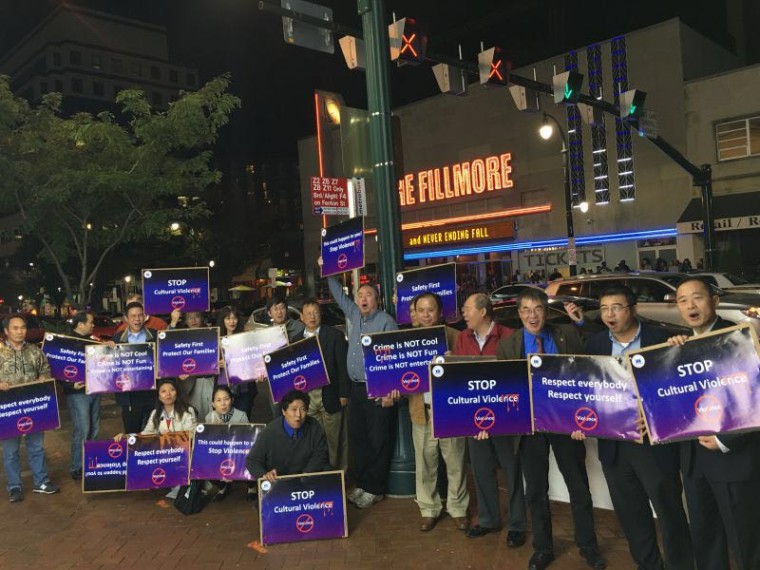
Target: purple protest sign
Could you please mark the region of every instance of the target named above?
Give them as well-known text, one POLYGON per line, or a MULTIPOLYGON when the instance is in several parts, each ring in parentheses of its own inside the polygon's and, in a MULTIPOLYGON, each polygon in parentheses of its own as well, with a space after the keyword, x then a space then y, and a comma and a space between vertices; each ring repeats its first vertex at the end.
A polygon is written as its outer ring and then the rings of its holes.
POLYGON ((648 430, 652 443, 661 443, 724 432, 758 430, 760 426, 760 364, 757 338, 751 326, 744 325, 690 338, 681 348, 662 345, 630 353, 628 357, 642 403, 648 430))
POLYGON ((83 382, 85 378, 85 347, 96 342, 88 340, 49 333, 45 335, 42 347, 50 365, 53 378, 68 382, 83 382))
POLYGON ((364 255, 364 230, 363 217, 359 216, 321 230, 321 254, 322 258, 321 275, 325 277, 364 267, 365 262, 364 255))
POLYGON ((82 492, 89 493, 121 491, 126 491, 127 443, 123 440, 118 442, 111 440, 89 440, 83 442, 83 459, 82 492))
POLYGON ((86 394, 123 392, 155 389, 155 380, 154 345, 150 343, 137 343, 135 344, 119 344, 114 346, 100 345, 87 346, 85 352, 86 370, 86 394))
POLYGON ((221 339, 221 345, 224 357, 227 376, 230 386, 253 381, 257 379, 266 377, 266 368, 263 359, 264 355, 275 351, 289 344, 284 326, 274 326, 263 329, 226 336, 221 339))
POLYGON ((259 478, 259 495, 260 531, 261 543, 266 545, 291 542, 307 541, 332 538, 344 538, 348 536, 343 471, 327 472, 279 477, 272 483, 259 478))
POLYGON ((196 429, 191 458, 190 479, 211 480, 221 479, 226 480, 244 480, 249 482, 252 478, 246 467, 246 457, 256 441, 258 436, 265 426, 261 424, 199 424, 196 429))
POLYGON ((273 402, 277 403, 289 391, 295 389, 306 392, 329 384, 330 380, 328 376, 320 346, 317 336, 312 336, 264 356, 264 360, 270 385, 273 402))
POLYGON ((448 350, 444 325, 434 327, 422 327, 361 336, 367 384, 368 397, 385 397, 393 390, 398 390, 403 394, 429 391, 428 364, 437 356, 442 355, 448 350))
POLYGON ((178 268, 144 269, 142 273, 144 307, 146 314, 168 314, 179 308, 182 312, 209 311, 209 267, 194 267, 192 268, 178 268))
POLYGON ((533 355, 529 358, 534 427, 534 431, 568 434, 581 430, 588 437, 641 441, 641 436, 635 425, 639 415, 638 402, 632 377, 626 367, 614 356, 543 355, 533 355))
POLYGON ((128 440, 126 488, 130 491, 151 489, 187 485, 189 480, 190 437, 187 432, 172 432, 157 436, 130 435, 128 440))
POLYGON ((55 382, 51 380, 11 386, 9 390, 0 392, 0 440, 38 432, 56 429, 60 428, 60 422, 55 382))
POLYGON ((443 306, 443 319, 448 322, 456 320, 459 316, 457 307, 456 290, 456 263, 449 263, 441 265, 432 266, 401 272, 396 275, 397 291, 396 316, 398 324, 407 324, 411 322, 410 311, 410 306, 415 297, 424 292, 436 293, 440 298, 443 306))
POLYGON ((158 333, 157 352, 157 374, 159 378, 183 376, 210 376, 217 375, 219 371, 218 349, 219 345, 219 328, 212 328, 182 329, 161 331, 158 333))
POLYGON ((431 393, 431 414, 433 435, 437 438, 473 436, 486 430, 490 436, 532 434, 530 397, 527 364, 525 360, 509 360, 503 361, 489 360, 487 361, 437 362, 430 365, 431 393))

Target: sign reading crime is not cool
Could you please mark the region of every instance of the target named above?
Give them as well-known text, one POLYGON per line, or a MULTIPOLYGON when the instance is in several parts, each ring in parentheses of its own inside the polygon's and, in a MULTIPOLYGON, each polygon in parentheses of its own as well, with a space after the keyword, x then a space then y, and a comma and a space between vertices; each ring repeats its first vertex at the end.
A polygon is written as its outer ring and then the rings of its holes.
POLYGON ((179 268, 143 269, 142 274, 144 309, 147 314, 168 314, 177 309, 183 312, 204 311, 209 311, 209 269, 205 267, 179 268))

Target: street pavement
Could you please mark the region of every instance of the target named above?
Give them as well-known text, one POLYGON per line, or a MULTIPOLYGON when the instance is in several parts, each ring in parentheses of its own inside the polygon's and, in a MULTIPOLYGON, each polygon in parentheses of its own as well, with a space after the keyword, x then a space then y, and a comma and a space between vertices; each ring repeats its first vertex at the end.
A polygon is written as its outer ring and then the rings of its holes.
MULTIPOLYGON (((45 444, 51 479, 62 488, 60 494, 47 496, 32 493, 31 472, 26 468, 22 474, 26 500, 16 504, 9 503, 6 495, 0 495, 0 569, 7 570, 38 568, 50 569, 151 568, 166 570, 180 568, 184 570, 246 567, 260 569, 416 569, 524 569, 531 554, 530 542, 518 550, 506 548, 506 531, 470 540, 454 528, 451 518, 443 518, 432 532, 419 532, 419 512, 413 499, 387 499, 365 511, 348 506, 349 538, 263 547, 259 542, 259 525, 256 511, 245 500, 245 486, 239 482, 227 500, 208 505, 201 513, 187 517, 178 512, 161 491, 83 495, 80 484, 69 477, 68 468, 71 428, 65 403, 61 401, 62 429, 46 433, 45 444)), ((614 512, 596 509, 595 514, 601 551, 613 570, 634 570, 627 548, 614 512)), ((569 505, 553 503, 556 562, 550 567, 559 570, 588 569, 574 545, 569 505)), ((121 431, 120 410, 109 397, 104 403, 101 440, 121 431)), ((271 413, 263 397, 259 397, 254 412, 254 421, 267 422, 271 413)), ((475 493, 470 479, 471 513, 475 513, 475 493)), ((24 453, 22 465, 27 466, 24 453)))

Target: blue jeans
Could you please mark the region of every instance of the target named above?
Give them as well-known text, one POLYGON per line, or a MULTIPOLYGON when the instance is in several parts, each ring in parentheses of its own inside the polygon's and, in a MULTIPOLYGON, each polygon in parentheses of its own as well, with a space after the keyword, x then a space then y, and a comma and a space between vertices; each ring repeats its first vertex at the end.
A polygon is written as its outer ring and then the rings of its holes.
MULTIPOLYGON (((33 474, 34 485, 38 486, 49 481, 46 468, 43 444, 43 432, 34 432, 25 436, 28 461, 33 474)), ((7 489, 21 488, 21 468, 19 452, 21 436, 2 440, 4 470, 7 478, 7 489)))
POLYGON ((70 472, 82 470, 83 441, 92 440, 97 438, 99 430, 100 412, 100 394, 90 395, 83 392, 66 395, 66 400, 73 426, 72 435, 70 472))

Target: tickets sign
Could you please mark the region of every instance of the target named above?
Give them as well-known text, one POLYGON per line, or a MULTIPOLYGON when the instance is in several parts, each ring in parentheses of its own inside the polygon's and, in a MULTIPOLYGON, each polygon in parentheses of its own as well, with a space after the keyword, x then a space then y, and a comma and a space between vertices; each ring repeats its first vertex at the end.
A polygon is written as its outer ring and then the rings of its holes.
POLYGON ((160 331, 158 335, 157 350, 158 378, 184 376, 210 376, 218 374, 219 370, 218 350, 219 346, 219 328, 197 328, 160 331))
POLYGON ((193 267, 191 268, 177 268, 143 269, 142 276, 144 307, 146 314, 168 314, 177 308, 183 312, 204 311, 209 311, 209 269, 205 267, 193 267))
POLYGON ((130 435, 128 439, 126 489, 130 491, 169 487, 188 484, 189 476, 190 438, 187 432, 174 432, 155 436, 130 435))
POLYGON ((643 407, 648 430, 652 443, 661 443, 723 432, 755 430, 760 428, 760 364, 757 338, 751 326, 745 325, 721 330, 691 338, 681 347, 660 345, 627 354, 643 407))
POLYGON ((423 327, 361 336, 361 340, 367 384, 368 397, 385 397, 393 390, 398 390, 403 394, 428 392, 430 384, 428 373, 428 365, 436 356, 443 355, 447 350, 445 326, 423 327))
POLYGON ((148 390, 155 389, 155 358, 154 347, 153 343, 138 343, 134 344, 118 344, 114 346, 100 345, 87 346, 85 351, 86 383, 86 390, 88 394, 125 392, 131 391, 148 390))
POLYGON ((55 382, 51 380, 13 386, 8 391, 0 391, 0 439, 7 439, 32 433, 56 429, 60 428, 60 422, 55 382))
POLYGON ((127 442, 123 440, 118 442, 110 440, 104 441, 90 440, 83 442, 83 458, 82 491, 88 493, 122 491, 126 491, 127 442))
POLYGON ((264 424, 205 424, 197 425, 191 457, 190 480, 253 480, 246 467, 246 458, 264 427, 264 424))
POLYGON ((42 349, 48 360, 53 378, 67 382, 85 382, 85 347, 94 344, 94 341, 61 335, 51 334, 46 334, 43 342, 42 349))
POLYGON ((344 538, 348 536, 348 530, 346 514, 343 471, 328 472, 278 477, 273 483, 259 478, 259 495, 260 533, 261 543, 267 545, 281 543, 305 541, 334 538, 344 538))
POLYGON ((253 381, 257 379, 266 377, 267 372, 263 358, 265 354, 271 353, 289 344, 287 334, 284 326, 274 326, 263 329, 226 336, 222 338, 221 345, 224 357, 227 378, 230 385, 236 385, 253 381))
POLYGON ((431 394, 431 412, 433 436, 437 438, 467 436, 474 436, 485 430, 490 436, 526 434, 532 434, 532 425, 528 370, 525 360, 494 361, 455 362, 438 362, 430 364, 431 394))
POLYGON ((456 263, 450 263, 402 272, 396 274, 397 290, 396 315, 398 324, 407 324, 411 323, 410 311, 411 303, 419 294, 427 292, 436 294, 441 298, 444 320, 451 321, 458 319, 456 291, 456 263))
POLYGON ((317 335, 312 337, 299 341, 272 353, 265 355, 264 360, 270 385, 273 402, 278 403, 288 391, 295 389, 305 392, 330 384, 330 383, 317 335))
POLYGON ((321 230, 321 253, 322 261, 321 272, 322 278, 364 267, 365 262, 364 253, 364 218, 359 216, 321 230))
POLYGON ((618 358, 607 356, 542 355, 531 355, 529 361, 534 431, 570 434, 579 430, 591 437, 641 441, 641 436, 636 427, 636 422, 639 417, 638 401, 632 377, 624 364, 618 358))

